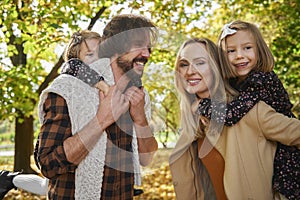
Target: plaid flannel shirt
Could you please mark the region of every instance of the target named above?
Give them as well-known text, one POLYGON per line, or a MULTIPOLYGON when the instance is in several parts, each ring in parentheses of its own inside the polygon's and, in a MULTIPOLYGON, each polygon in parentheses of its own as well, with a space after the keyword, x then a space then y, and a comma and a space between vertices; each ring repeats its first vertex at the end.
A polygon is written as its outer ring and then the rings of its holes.
MULTIPOLYGON (((74 199, 75 187, 75 170, 77 166, 67 161, 63 146, 63 141, 72 136, 70 119, 66 102, 61 96, 53 93, 49 93, 43 107, 45 114, 44 121, 41 128, 37 145, 36 159, 41 168, 42 174, 49 178, 48 195, 48 199, 74 199)), ((134 177, 132 161, 132 147, 131 143, 132 139, 132 135, 127 133, 132 133, 133 125, 129 113, 125 113, 116 123, 113 124, 106 130, 108 134, 108 143, 106 152, 106 164, 104 168, 104 175, 103 179, 101 199, 133 199, 133 189, 134 177), (120 151, 115 151, 119 149, 123 149, 120 151)))

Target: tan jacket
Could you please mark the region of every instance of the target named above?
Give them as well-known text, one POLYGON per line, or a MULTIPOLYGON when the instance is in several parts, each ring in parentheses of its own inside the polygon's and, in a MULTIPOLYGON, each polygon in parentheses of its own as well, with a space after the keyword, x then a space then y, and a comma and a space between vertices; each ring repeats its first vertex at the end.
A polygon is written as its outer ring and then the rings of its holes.
MULTIPOLYGON (((225 161, 224 182, 224 186, 227 197, 231 200, 251 199, 259 200, 280 199, 276 194, 276 198, 272 191, 272 185, 273 163, 276 147, 276 140, 287 145, 297 145, 300 149, 300 121, 296 119, 292 119, 278 113, 269 106, 263 102, 259 102, 236 125, 229 127, 224 127, 222 133, 216 137, 212 136, 206 136, 209 140, 221 154, 225 161)), ((196 148, 193 142, 193 137, 182 135, 179 140, 170 158, 170 167, 173 179, 173 182, 176 195, 178 200, 193 199, 197 200, 206 199, 216 199, 209 185, 209 179, 204 169, 198 156, 196 148)))

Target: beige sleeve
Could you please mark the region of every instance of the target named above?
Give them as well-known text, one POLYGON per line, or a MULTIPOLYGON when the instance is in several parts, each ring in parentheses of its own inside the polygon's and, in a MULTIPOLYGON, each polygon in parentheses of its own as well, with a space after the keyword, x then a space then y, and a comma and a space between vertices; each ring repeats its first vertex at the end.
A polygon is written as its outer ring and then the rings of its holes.
POLYGON ((299 120, 294 118, 290 118, 282 114, 275 111, 272 107, 268 105, 264 102, 259 102, 256 107, 256 116, 258 120, 259 126, 262 132, 267 139, 280 142, 280 143, 291 146, 297 146, 300 150, 300 122, 299 120))

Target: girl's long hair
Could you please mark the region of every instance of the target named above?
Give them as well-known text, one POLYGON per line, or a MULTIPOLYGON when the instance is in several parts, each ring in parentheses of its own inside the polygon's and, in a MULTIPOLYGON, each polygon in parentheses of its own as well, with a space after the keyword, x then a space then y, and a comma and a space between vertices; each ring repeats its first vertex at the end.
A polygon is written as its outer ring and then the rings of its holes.
MULTIPOLYGON (((257 50, 256 55, 258 59, 257 58, 257 63, 254 69, 252 69, 256 71, 267 72, 272 71, 274 67, 274 58, 272 53, 265 41, 257 26, 251 23, 246 22, 244 21, 238 20, 231 23, 230 24, 229 28, 235 30, 239 31, 243 30, 245 31, 249 31, 249 34, 253 34, 252 35, 256 41, 257 50)), ((233 70, 228 59, 227 53, 226 38, 227 36, 222 39, 221 40, 222 31, 219 36, 218 43, 219 48, 220 52, 220 58, 222 62, 226 63, 221 70, 221 72, 227 79, 237 77, 237 75, 233 70)))

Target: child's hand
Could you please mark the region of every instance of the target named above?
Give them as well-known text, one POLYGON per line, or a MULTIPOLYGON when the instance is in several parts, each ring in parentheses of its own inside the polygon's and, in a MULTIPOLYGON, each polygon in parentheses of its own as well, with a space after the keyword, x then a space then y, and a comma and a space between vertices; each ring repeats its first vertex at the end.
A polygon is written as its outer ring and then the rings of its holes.
POLYGON ((103 92, 105 96, 107 95, 110 87, 107 83, 104 82, 106 81, 101 81, 103 80, 99 81, 99 82, 95 84, 95 87, 103 92))

